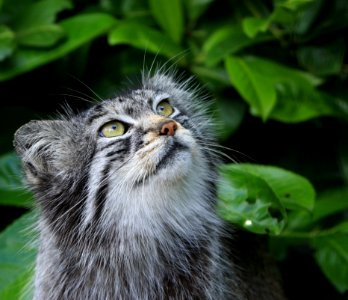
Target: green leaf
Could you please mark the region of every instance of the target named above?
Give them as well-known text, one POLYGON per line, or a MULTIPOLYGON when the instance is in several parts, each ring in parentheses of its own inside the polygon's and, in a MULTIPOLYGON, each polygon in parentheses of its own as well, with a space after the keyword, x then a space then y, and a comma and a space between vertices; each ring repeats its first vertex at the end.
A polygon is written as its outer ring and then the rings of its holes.
POLYGON ((184 4, 186 9, 186 13, 188 16, 191 22, 195 22, 207 9, 209 6, 213 1, 214 0, 186 0, 182 2, 184 4))
POLYGON ((152 52, 156 54, 161 54, 168 57, 172 57, 181 52, 181 48, 177 45, 169 38, 165 35, 158 31, 144 25, 132 22, 120 22, 109 34, 108 39, 109 45, 127 44, 140 49, 152 52))
POLYGON ((287 225, 288 229, 302 229, 312 225, 325 218, 334 214, 345 211, 348 211, 348 188, 338 188, 327 190, 318 194, 318 197, 314 207, 313 212, 309 214, 303 211, 293 212, 289 214, 289 221, 287 225))
POLYGON ((34 264, 37 251, 35 246, 33 244, 33 235, 28 230, 32 225, 35 219, 35 215, 31 212, 24 215, 9 226, 0 234, 0 299, 12 300, 23 299, 30 299, 30 292, 26 294, 25 290, 32 281, 34 264))
POLYGON ((0 205, 6 205, 27 207, 31 201, 32 196, 31 193, 27 190, 23 184, 21 176, 21 167, 20 162, 17 156, 13 153, 9 153, 0 157, 0 205))
POLYGON ((56 18, 56 15, 63 10, 72 8, 72 4, 70 0, 43 0, 34 2, 30 5, 17 16, 14 24, 14 28, 20 30, 18 31, 24 30, 28 30, 31 28, 41 27, 43 25, 48 25, 54 23, 56 18))
POLYGON ((229 86, 230 82, 228 75, 225 69, 221 67, 216 67, 212 68, 197 66, 192 66, 191 71, 199 77, 206 82, 207 85, 210 85, 211 89, 215 89, 220 86, 220 85, 224 87, 229 86))
POLYGON ((320 238, 315 240, 313 244, 316 249, 315 258, 322 271, 335 287, 342 293, 348 290, 348 235, 339 236, 324 238, 320 238))
POLYGON ((299 175, 277 167, 247 164, 229 165, 221 166, 221 178, 219 182, 218 191, 219 198, 218 209, 219 214, 225 219, 231 222, 236 223, 251 231, 258 233, 264 233, 268 232, 276 235, 280 234, 285 224, 286 218, 285 209, 300 209, 311 210, 314 204, 315 192, 312 186, 307 179, 299 175))
POLYGON ((270 116, 270 118, 284 122, 290 123, 301 122, 317 117, 324 116, 340 116, 344 117, 337 104, 335 99, 331 96, 317 90, 306 82, 299 82, 297 79, 293 78, 295 80, 276 84, 277 98, 277 104, 274 108, 270 116))
POLYGON ((342 116, 342 113, 337 104, 330 96, 316 90, 316 86, 322 81, 308 73, 305 73, 298 70, 287 67, 271 61, 250 56, 244 57, 238 57, 232 56, 225 59, 226 67, 233 85, 242 96, 249 104, 253 113, 265 119, 270 118, 285 122, 301 122, 318 116, 331 115, 342 116))
POLYGON ((267 182, 274 192, 278 199, 285 208, 290 209, 304 209, 310 211, 313 209, 315 201, 315 191, 311 183, 306 178, 294 173, 277 167, 248 164, 238 164, 233 167, 253 175, 261 178, 267 182))
POLYGON ((323 76, 337 74, 342 70, 343 64, 343 60, 346 48, 343 40, 339 39, 331 43, 320 46, 308 46, 302 47, 297 50, 297 57, 300 64, 312 73, 323 76))
POLYGON ((311 220, 314 222, 331 215, 341 211, 348 210, 348 188, 339 188, 335 189, 331 189, 323 192, 318 195, 318 199, 314 208, 311 220))
POLYGON ((2 25, 0 25, 0 61, 4 60, 6 58, 12 54, 15 48, 15 43, 14 34, 11 30, 11 29, 6 26, 2 25))
POLYGON ((54 45, 65 36, 65 33, 61 27, 57 25, 51 24, 46 25, 42 25, 37 27, 31 27, 28 29, 17 32, 17 36, 16 37, 20 45, 28 46, 41 47, 50 47, 54 45))
POLYGON ((59 24, 66 33, 66 38, 63 43, 60 44, 56 47, 48 50, 30 49, 20 49, 9 59, 7 64, 0 71, 0 81, 7 80, 18 75, 29 71, 35 68, 48 63, 61 57, 99 36, 103 34, 114 25, 115 21, 114 18, 109 15, 100 13, 95 13, 80 15, 64 20, 59 24))
POLYGON ((284 226, 285 222, 285 211, 271 187, 265 180, 233 165, 224 165, 221 169, 221 178, 219 182, 218 191, 219 198, 218 207, 218 213, 226 220, 239 225, 250 231, 257 233, 270 233, 276 235, 280 233, 284 226))
POLYGON ((223 59, 229 55, 237 52, 244 48, 267 40, 271 38, 267 36, 258 36, 253 39, 247 36, 244 32, 242 27, 238 25, 234 25, 232 26, 224 27, 220 28, 213 33, 206 41, 203 45, 203 52, 205 56, 204 61, 206 65, 210 67, 215 65, 223 59))
POLYGON ((278 25, 278 26, 285 27, 287 30, 292 31, 295 25, 297 20, 296 15, 294 12, 284 8, 284 7, 279 6, 274 9, 272 13, 269 17, 269 21, 278 25))
POLYGON ((275 3, 276 6, 281 6, 291 10, 298 10, 306 6, 318 0, 276 0, 275 3))
POLYGON ((127 18, 138 17, 144 15, 144 14, 149 15, 149 11, 148 2, 147 0, 123 0, 121 6, 118 0, 117 2, 114 1, 110 1, 114 7, 120 9, 122 14, 127 18))
POLYGON ((149 0, 151 11, 153 16, 161 27, 166 31, 173 41, 179 44, 182 38, 184 31, 184 24, 183 11, 182 7, 181 0, 173 0, 169 1, 165 0, 149 0))
POLYGON ((303 7, 300 11, 295 11, 294 14, 295 16, 292 30, 293 30, 295 34, 299 35, 312 34, 313 28, 317 27, 314 25, 317 18, 322 11, 322 9, 325 4, 325 0, 317 0, 311 2, 304 6, 303 7))
POLYGON ((276 103, 276 92, 273 81, 264 74, 260 66, 255 65, 248 59, 235 57, 235 56, 226 57, 226 67, 230 77, 231 81, 234 86, 242 96, 256 112, 259 115, 265 120, 267 119, 276 103))
POLYGON ((242 22, 243 30, 248 37, 250 38, 254 38, 259 32, 263 32, 267 31, 269 24, 270 20, 268 19, 264 19, 253 17, 246 17, 248 18, 244 18, 242 22))
POLYGON ((335 235, 343 235, 341 234, 347 235, 348 233, 348 221, 344 221, 333 227, 329 229, 330 232, 335 235))

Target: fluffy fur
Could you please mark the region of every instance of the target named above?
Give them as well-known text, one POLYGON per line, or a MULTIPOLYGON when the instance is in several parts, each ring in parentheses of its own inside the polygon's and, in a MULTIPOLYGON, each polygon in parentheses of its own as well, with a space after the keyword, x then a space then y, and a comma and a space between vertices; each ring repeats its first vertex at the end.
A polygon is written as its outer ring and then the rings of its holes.
POLYGON ((37 258, 34 299, 223 299, 282 299, 282 293, 276 277, 267 269, 265 257, 257 256, 251 251, 246 259, 242 258, 243 253, 250 251, 250 240, 242 238, 240 233, 227 231, 215 212, 217 170, 218 161, 215 156, 213 131, 202 102, 188 87, 189 82, 178 83, 168 74, 158 73, 153 76, 144 76, 141 87, 95 105, 86 112, 52 121, 33 121, 21 127, 15 135, 15 147, 22 160, 27 182, 35 194, 39 211, 40 250, 37 258), (120 137, 106 138, 98 134, 102 125, 116 119, 129 125, 126 133, 120 137), (156 114, 156 105, 166 98, 174 108, 174 113, 167 118, 156 114), (160 134, 161 126, 170 119, 174 120, 178 127, 174 136, 160 134))

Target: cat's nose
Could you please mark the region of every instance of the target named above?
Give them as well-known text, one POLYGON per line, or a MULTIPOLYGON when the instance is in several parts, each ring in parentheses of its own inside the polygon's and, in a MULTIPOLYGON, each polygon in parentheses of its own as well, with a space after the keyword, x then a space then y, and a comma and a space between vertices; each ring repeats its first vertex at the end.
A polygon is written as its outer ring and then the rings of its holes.
POLYGON ((170 121, 168 121, 161 124, 160 135, 165 135, 174 136, 176 129, 177 131, 178 126, 176 122, 172 120, 170 121))

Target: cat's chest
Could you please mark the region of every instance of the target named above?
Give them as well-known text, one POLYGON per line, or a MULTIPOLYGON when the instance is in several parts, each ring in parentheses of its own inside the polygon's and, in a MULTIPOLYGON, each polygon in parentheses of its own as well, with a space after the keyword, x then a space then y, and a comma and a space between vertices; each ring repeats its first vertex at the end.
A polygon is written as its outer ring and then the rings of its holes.
MULTIPOLYGON (((204 298, 202 284, 211 279, 211 263, 213 259, 211 255, 210 242, 202 241, 190 245, 189 241, 176 240, 176 246, 157 241, 150 241, 139 236, 131 240, 105 245, 105 248, 84 250, 72 249, 62 251, 58 256, 55 252, 55 268, 51 270, 50 276, 62 284, 55 287, 55 293, 61 295, 55 299, 65 299, 65 295, 69 294, 70 299, 81 299, 82 296, 88 299, 115 299, 116 295, 118 299, 164 299, 172 297, 176 299, 195 299, 204 298), (95 297, 90 294, 94 292, 97 293, 95 297)), ((45 251, 42 255, 49 255, 49 251, 45 251)), ((47 260, 41 256, 42 261, 47 260)))

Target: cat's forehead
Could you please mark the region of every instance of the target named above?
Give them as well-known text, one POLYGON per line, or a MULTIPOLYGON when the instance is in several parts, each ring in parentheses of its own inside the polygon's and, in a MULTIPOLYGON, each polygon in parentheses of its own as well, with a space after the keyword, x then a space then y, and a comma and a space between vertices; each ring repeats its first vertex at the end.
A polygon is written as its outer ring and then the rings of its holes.
POLYGON ((154 105, 163 99, 172 96, 165 92, 160 90, 144 89, 136 89, 130 91, 126 93, 104 101, 96 105, 90 109, 87 115, 87 122, 103 116, 109 114, 127 115, 136 118, 148 111, 152 110, 154 105))

